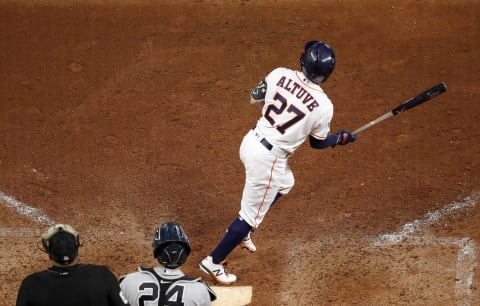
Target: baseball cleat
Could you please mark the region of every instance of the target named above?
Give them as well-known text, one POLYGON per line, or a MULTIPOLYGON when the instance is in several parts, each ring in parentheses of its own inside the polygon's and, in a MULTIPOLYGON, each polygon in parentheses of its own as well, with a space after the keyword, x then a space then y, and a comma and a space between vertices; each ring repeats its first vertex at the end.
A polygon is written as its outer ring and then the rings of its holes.
POLYGON ((256 251, 256 247, 251 238, 251 233, 249 232, 247 236, 241 241, 239 245, 244 249, 247 250, 251 252, 255 252, 256 251))
POLYGON ((199 265, 200 269, 206 273, 211 275, 218 284, 225 285, 230 285, 236 281, 237 277, 233 274, 229 274, 226 270, 226 263, 224 262, 217 264, 213 263, 213 257, 209 256, 203 259, 199 265))

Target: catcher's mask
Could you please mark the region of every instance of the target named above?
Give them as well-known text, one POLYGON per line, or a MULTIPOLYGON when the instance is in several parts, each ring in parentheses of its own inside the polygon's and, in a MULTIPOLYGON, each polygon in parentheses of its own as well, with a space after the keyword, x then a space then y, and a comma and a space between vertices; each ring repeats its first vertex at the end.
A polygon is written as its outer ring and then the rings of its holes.
POLYGON ((79 236, 76 230, 71 226, 67 224, 55 224, 47 229, 38 242, 39 249, 49 254, 50 259, 59 264, 63 265, 67 265, 73 262, 76 258, 78 254, 78 249, 82 244, 79 236))
POLYGON ((313 40, 306 43, 304 50, 300 57, 300 66, 302 71, 307 78, 313 82, 318 84, 323 83, 327 80, 333 71, 335 67, 336 59, 335 55, 331 46, 324 42, 320 41, 313 40))
POLYGON ((152 244, 153 254, 160 264, 167 268, 173 269, 177 268, 185 263, 190 253, 191 249, 188 237, 186 235, 182 227, 178 224, 174 222, 167 222, 160 225, 160 227, 156 230, 152 244))

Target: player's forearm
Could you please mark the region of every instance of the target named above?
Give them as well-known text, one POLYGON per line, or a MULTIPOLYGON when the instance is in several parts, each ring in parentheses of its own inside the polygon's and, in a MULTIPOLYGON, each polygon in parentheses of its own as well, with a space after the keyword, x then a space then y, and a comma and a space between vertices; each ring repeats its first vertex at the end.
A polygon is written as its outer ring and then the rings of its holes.
POLYGON ((356 135, 355 135, 348 131, 344 130, 341 130, 333 134, 328 135, 325 139, 321 140, 315 138, 310 135, 309 138, 311 147, 317 149, 324 149, 329 147, 333 147, 338 144, 341 145, 345 145, 349 143, 353 142, 357 139, 356 135))
POLYGON ((324 149, 330 147, 335 146, 338 142, 339 135, 335 134, 329 134, 325 139, 321 140, 315 138, 311 136, 309 138, 311 147, 317 149, 324 149))

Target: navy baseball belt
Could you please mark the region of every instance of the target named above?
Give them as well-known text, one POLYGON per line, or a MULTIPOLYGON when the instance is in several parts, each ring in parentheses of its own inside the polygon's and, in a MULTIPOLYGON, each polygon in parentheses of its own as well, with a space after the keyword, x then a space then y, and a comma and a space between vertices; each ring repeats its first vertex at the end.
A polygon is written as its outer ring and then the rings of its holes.
POLYGON ((276 156, 280 158, 288 158, 291 154, 286 152, 283 150, 271 144, 256 128, 251 129, 253 130, 252 131, 255 136, 264 147, 271 152, 276 156))

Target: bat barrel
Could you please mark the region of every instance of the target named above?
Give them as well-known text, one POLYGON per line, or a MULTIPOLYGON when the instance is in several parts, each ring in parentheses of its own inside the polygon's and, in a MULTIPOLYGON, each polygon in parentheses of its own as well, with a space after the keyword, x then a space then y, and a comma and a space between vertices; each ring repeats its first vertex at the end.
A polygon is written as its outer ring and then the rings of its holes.
POLYGON ((377 124, 382 121, 394 116, 401 112, 405 111, 421 104, 437 96, 446 91, 447 87, 443 82, 440 83, 425 91, 410 99, 394 108, 389 112, 366 124, 355 130, 352 134, 356 134, 369 128, 377 124))
POLYGON ((410 99, 396 107, 397 108, 392 109, 392 114, 396 115, 401 112, 405 111, 421 104, 433 98, 446 91, 446 85, 442 82, 425 91, 410 99))

